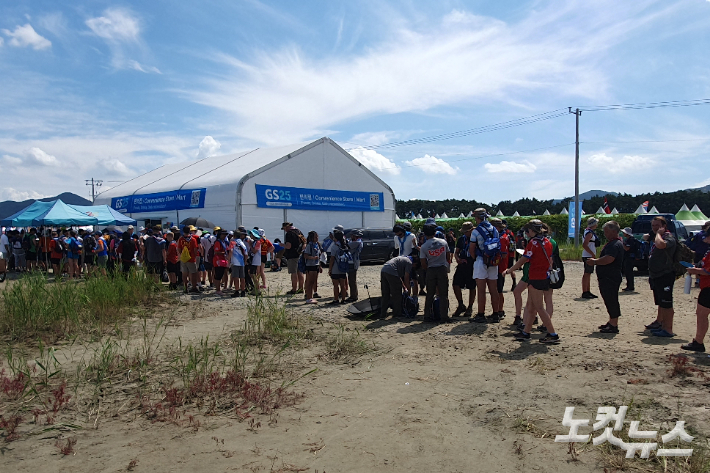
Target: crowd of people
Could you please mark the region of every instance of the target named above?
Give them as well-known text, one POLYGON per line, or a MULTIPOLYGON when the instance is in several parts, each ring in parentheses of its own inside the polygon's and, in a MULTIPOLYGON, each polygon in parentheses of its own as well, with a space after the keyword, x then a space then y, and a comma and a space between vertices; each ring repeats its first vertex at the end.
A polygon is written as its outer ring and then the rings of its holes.
MULTIPOLYGON (((357 229, 346 234, 339 224, 322 241, 315 230, 305 234, 290 222, 283 222, 284 240, 268 240, 263 229, 239 227, 231 232, 216 226, 211 232, 188 225, 164 230, 159 226, 89 232, 70 229, 47 229, 11 230, 0 235, 0 274, 4 277, 9 266, 17 271, 53 270, 55 280, 100 272, 127 273, 140 266, 157 281, 167 282, 170 289, 181 289, 187 293, 201 293, 209 284, 219 296, 231 290, 231 297, 243 297, 248 293, 257 295, 267 287, 266 266, 277 272, 286 267, 292 283, 288 295, 302 294, 307 304, 318 304, 319 275, 327 270, 334 292, 330 304, 344 304, 359 300, 357 278, 363 246, 362 233, 357 229)), ((473 212, 474 221, 463 223, 458 238, 429 218, 417 235, 408 221, 394 226, 396 255, 384 264, 380 271, 382 316, 402 317, 408 300, 418 307, 419 296, 424 296, 424 322, 450 322, 455 317, 468 317, 472 323, 498 323, 504 318, 504 287, 507 276, 511 276, 518 341, 529 341, 534 325, 543 335, 539 342, 552 345, 561 342, 553 323, 553 291, 564 283, 564 271, 557 244, 545 222, 533 218, 515 235, 501 219, 491 217, 483 207, 473 212), (449 317, 449 282, 458 304, 449 317), (450 267, 456 261, 453 277, 449 281, 450 267), (485 315, 488 297, 492 311, 485 315), (522 273, 519 283, 515 275, 521 269, 522 273), (465 304, 462 291, 469 290, 465 304), (526 304, 521 295, 527 290, 526 304)), ((610 318, 598 328, 601 333, 619 334, 620 303, 619 294, 624 276, 628 282, 622 292, 634 290, 633 261, 641 250, 629 227, 622 230, 616 221, 607 221, 602 228, 606 242, 599 252, 600 239, 596 233, 598 219, 589 217, 582 241, 584 270, 581 299, 596 299, 591 290, 591 277, 596 271, 599 291, 610 318)), ((648 260, 649 282, 657 309, 656 319, 645 327, 654 337, 673 337, 673 288, 677 277, 676 256, 680 246, 663 216, 656 216, 651 223, 652 231, 643 237, 650 245, 648 260)), ((686 271, 699 279, 696 337, 682 349, 704 352, 710 304, 710 221, 688 243, 695 251, 695 265, 686 271)))

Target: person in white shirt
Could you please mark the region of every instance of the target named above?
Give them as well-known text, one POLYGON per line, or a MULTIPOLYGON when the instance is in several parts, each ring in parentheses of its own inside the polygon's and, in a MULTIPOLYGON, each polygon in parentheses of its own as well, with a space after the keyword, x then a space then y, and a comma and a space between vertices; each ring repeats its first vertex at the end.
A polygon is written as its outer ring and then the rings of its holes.
POLYGON ((0 236, 0 278, 1 278, 0 282, 2 282, 6 279, 7 269, 7 259, 10 253, 10 247, 9 240, 5 233, 1 233, 0 236))

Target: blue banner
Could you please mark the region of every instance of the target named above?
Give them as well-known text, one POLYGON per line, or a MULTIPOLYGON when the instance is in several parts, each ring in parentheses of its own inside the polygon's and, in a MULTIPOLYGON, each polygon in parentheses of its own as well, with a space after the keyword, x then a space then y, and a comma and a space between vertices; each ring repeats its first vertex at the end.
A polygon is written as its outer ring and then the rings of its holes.
POLYGON ((257 207, 312 210, 349 211, 366 211, 371 212, 384 211, 383 192, 365 192, 302 188, 262 185, 256 184, 257 202, 257 207))
MULTIPOLYGON (((575 207, 575 202, 571 201, 569 204, 568 223, 568 238, 575 238, 575 232, 578 231, 581 220, 581 215, 577 215, 575 207)), ((580 207, 582 207, 583 200, 580 200, 580 207)))
POLYGON ((116 210, 122 213, 134 213, 160 211, 171 211, 195 208, 204 208, 204 204, 206 189, 203 188, 199 189, 186 189, 152 194, 136 195, 113 198, 111 202, 111 207, 116 210))

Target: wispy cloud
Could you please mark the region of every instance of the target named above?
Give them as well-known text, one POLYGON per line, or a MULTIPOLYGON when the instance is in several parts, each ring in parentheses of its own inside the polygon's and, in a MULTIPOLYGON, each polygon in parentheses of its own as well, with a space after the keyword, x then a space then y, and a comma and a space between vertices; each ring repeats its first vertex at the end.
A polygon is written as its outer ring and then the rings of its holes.
POLYGON ((30 24, 26 24, 22 26, 16 26, 15 30, 11 31, 6 29, 1 30, 9 39, 8 44, 15 47, 30 47, 35 50, 49 49, 52 45, 51 41, 38 34, 30 24))
POLYGON ((610 156, 605 153, 600 153, 589 156, 587 159, 588 163, 596 169, 615 174, 621 173, 635 169, 644 170, 648 170, 656 163, 652 158, 635 155, 625 155, 616 157, 610 156))
POLYGON ((111 51, 112 56, 111 65, 116 69, 130 69, 146 73, 160 73, 159 68, 152 66, 147 66, 139 62, 131 56, 135 55, 146 56, 146 48, 141 38, 141 22, 138 16, 129 10, 121 8, 109 8, 100 16, 87 19, 85 23, 94 35, 104 40, 111 51))
POLYGON ((502 161, 498 163, 485 163, 484 168, 490 173, 533 173, 537 168, 534 164, 528 161, 519 162, 511 161, 502 161))
POLYGON ((316 135, 325 128, 359 117, 421 111, 445 105, 498 101, 510 104, 529 93, 541 91, 587 97, 604 95, 607 85, 606 74, 597 61, 614 45, 651 20, 642 10, 649 2, 638 2, 631 6, 619 6, 611 1, 605 3, 609 8, 580 1, 556 2, 516 23, 508 24, 496 19, 455 11, 443 18, 423 23, 409 24, 403 18, 392 18, 390 23, 376 26, 392 33, 380 42, 355 55, 343 56, 311 57, 296 46, 288 45, 277 51, 256 51, 251 62, 222 55, 213 57, 227 71, 221 78, 209 79, 197 88, 184 92, 195 102, 227 111, 234 117, 233 130, 241 136, 272 143, 277 129, 280 140, 295 140, 316 135))
POLYGON ((31 199, 41 199, 47 196, 32 190, 26 191, 22 191, 9 187, 5 187, 0 190, 0 201, 23 201, 31 199))
POLYGON ((56 157, 47 153, 41 149, 37 147, 33 147, 26 151, 25 156, 27 160, 43 166, 58 166, 59 162, 56 157))

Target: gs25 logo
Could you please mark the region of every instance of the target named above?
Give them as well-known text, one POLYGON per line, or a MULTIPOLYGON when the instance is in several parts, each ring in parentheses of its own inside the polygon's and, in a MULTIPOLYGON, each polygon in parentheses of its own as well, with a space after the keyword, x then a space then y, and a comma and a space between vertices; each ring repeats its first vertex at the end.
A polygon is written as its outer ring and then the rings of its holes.
POLYGON ((290 201, 291 199, 290 191, 286 191, 277 189, 266 189, 265 195, 268 200, 275 200, 290 201))

